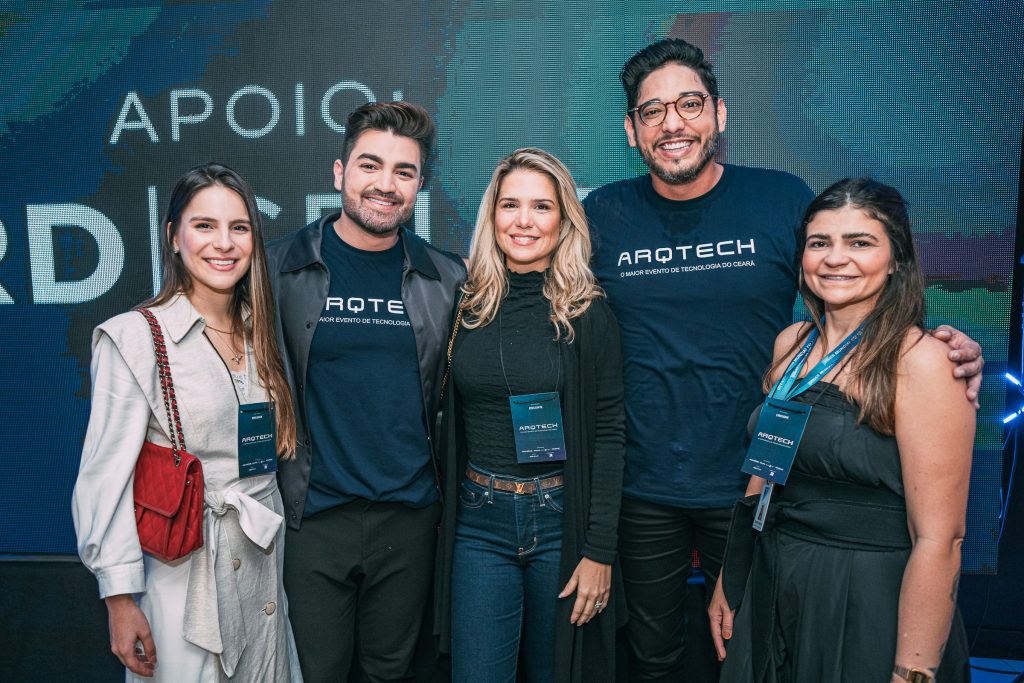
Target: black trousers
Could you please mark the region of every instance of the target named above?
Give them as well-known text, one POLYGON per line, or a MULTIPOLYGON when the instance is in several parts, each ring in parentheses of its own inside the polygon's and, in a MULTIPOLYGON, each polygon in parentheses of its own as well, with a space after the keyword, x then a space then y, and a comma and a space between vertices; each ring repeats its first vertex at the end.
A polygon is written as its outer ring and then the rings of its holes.
POLYGON ((289 601, 289 611, 304 679, 308 683, 348 681, 353 656, 357 658, 363 681, 401 681, 413 679, 413 659, 420 634, 426 604, 431 593, 440 503, 417 510, 401 504, 359 500, 306 517, 299 530, 286 530, 284 582, 289 601))
MULTIPOLYGON (((687 593, 694 549, 699 553, 701 568, 705 576, 706 600, 709 600, 720 570, 732 508, 697 509, 681 508, 648 502, 623 496, 619 527, 619 556, 629 617, 626 629, 631 652, 630 681, 717 681, 717 659, 712 652, 684 653, 687 641, 687 593), (698 661, 698 666, 687 666, 687 661, 698 661)), ((699 642, 705 650, 711 639, 702 637, 699 642)))

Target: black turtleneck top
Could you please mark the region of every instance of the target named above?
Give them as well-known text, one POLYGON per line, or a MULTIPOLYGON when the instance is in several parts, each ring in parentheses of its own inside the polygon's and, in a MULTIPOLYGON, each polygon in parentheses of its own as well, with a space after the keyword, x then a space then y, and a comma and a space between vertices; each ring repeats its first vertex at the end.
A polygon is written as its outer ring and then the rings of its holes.
POLYGON ((544 272, 519 273, 509 272, 509 291, 500 308, 500 314, 488 325, 473 329, 460 328, 456 339, 452 364, 452 380, 460 400, 469 461, 479 469, 514 477, 538 477, 561 469, 562 464, 549 462, 522 464, 517 462, 509 396, 561 390, 566 373, 559 360, 560 343, 554 340, 556 330, 550 319, 550 303, 543 295, 544 272))

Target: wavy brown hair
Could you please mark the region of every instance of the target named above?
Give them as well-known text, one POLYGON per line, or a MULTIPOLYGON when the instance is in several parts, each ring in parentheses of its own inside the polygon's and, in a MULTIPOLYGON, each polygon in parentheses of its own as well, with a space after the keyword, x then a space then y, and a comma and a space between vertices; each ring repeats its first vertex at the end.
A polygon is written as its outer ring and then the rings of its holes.
POLYGON ((537 172, 549 178, 557 189, 561 221, 558 238, 549 269, 544 277, 543 295, 550 303, 550 319, 555 328, 555 340, 564 335, 569 342, 575 338, 571 320, 582 315, 595 297, 604 296, 589 266, 592 249, 586 216, 576 193, 576 186, 568 169, 554 156, 543 150, 535 148, 520 148, 500 161, 482 198, 470 247, 468 277, 462 288, 465 295, 462 306, 465 313, 464 325, 470 329, 486 325, 493 321, 508 290, 508 277, 504 253, 500 250, 495 235, 494 217, 502 181, 513 171, 522 170, 537 172))
POLYGON ((341 162, 347 165, 352 151, 362 133, 371 130, 391 132, 395 136, 412 138, 420 147, 421 161, 420 176, 425 181, 430 178, 431 156, 435 134, 435 126, 428 112, 421 106, 403 101, 396 102, 376 102, 364 104, 352 112, 347 119, 342 148, 341 162))
POLYGON ((162 284, 160 290, 143 306, 158 306, 166 303, 179 293, 189 295, 193 289, 192 279, 181 258, 173 249, 173 240, 179 229, 182 214, 194 197, 203 189, 217 185, 235 191, 244 202, 252 230, 253 246, 250 268, 235 286, 230 307, 233 329, 242 330, 246 341, 252 346, 258 376, 275 404, 278 452, 285 458, 293 457, 296 445, 296 425, 290 390, 284 372, 277 345, 274 327, 275 308, 269 280, 261 221, 254 194, 248 183, 233 170, 221 164, 209 163, 192 168, 178 180, 172 192, 163 224, 166 228, 161 235, 162 284), (244 315, 247 310, 251 312, 251 325, 244 324, 244 315))
MULTIPOLYGON (((898 367, 908 332, 917 327, 924 335, 925 299, 925 280, 915 252, 907 204, 897 189, 868 178, 843 179, 828 188, 812 201, 805 212, 800 230, 801 254, 806 245, 807 227, 819 212, 850 207, 857 209, 883 225, 891 245, 893 269, 873 309, 864 320, 864 335, 851 356, 848 365, 852 390, 861 407, 859 419, 883 434, 893 434, 895 427, 894 411, 898 367)), ((826 344, 822 323, 825 307, 823 300, 814 294, 806 284, 801 270, 799 284, 799 291, 811 321, 826 344)), ((813 326, 806 324, 787 353, 774 362, 765 375, 764 385, 766 392, 770 387, 772 378, 806 339, 813 326)))

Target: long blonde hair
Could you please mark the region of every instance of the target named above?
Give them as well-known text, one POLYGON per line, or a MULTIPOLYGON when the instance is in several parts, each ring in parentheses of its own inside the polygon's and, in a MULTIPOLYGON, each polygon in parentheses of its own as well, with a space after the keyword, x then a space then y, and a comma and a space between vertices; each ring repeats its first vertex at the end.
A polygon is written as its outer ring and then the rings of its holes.
POLYGON ((574 330, 570 321, 584 313, 595 298, 603 295, 589 266, 592 250, 588 226, 583 208, 577 196, 575 182, 564 164, 546 151, 535 148, 521 148, 499 161, 481 201, 470 249, 468 276, 463 288, 464 326, 470 329, 486 325, 493 321, 508 290, 508 278, 504 255, 496 241, 494 217, 502 181, 513 171, 524 170, 542 174, 552 181, 557 190, 561 220, 557 242, 543 286, 543 295, 550 303, 550 319, 555 328, 555 340, 564 335, 568 341, 574 340, 574 330))

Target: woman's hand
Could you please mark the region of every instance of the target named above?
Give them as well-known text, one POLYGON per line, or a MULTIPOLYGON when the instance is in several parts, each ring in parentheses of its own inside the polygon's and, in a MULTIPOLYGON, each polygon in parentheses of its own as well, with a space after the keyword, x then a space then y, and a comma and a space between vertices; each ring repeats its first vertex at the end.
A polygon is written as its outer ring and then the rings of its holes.
POLYGON ((724 642, 732 637, 733 625, 735 610, 730 609, 723 590, 721 576, 716 582, 712 598, 708 609, 711 634, 717 653, 719 661, 723 661, 726 656, 726 650, 724 642))
POLYGON ((149 624, 147 619, 130 594, 109 596, 105 600, 108 609, 111 650, 128 669, 139 676, 149 677, 153 675, 157 663, 155 646, 149 624), (141 652, 138 646, 141 642, 141 652))
POLYGON ((584 557, 579 563, 565 587, 558 597, 564 598, 576 593, 576 600, 570 621, 577 626, 583 626, 607 606, 610 592, 611 574, 611 565, 599 563, 584 557))

